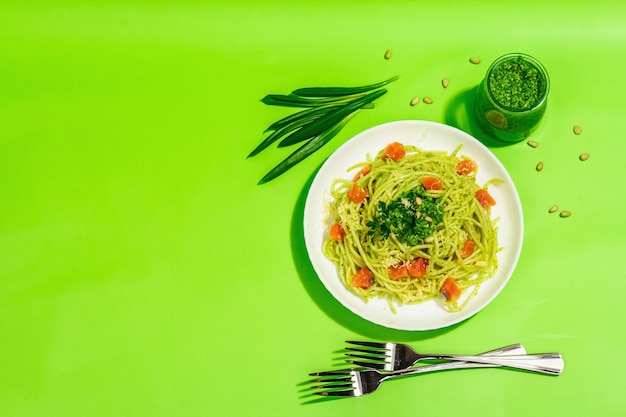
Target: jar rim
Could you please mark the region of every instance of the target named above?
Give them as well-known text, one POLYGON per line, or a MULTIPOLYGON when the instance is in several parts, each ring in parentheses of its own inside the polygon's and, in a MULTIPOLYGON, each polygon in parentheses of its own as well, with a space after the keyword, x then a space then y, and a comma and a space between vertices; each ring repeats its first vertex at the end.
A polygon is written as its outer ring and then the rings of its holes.
POLYGON ((485 79, 486 87, 491 97, 497 105, 501 107, 507 111, 520 113, 532 111, 542 106, 546 102, 550 87, 550 82, 548 74, 545 68, 541 62, 532 56, 522 53, 508 53, 497 58, 490 66, 487 71, 485 79), (492 93, 491 85, 490 81, 491 75, 501 64, 514 59, 519 59, 523 60, 535 68, 538 72, 543 82, 541 94, 533 106, 523 109, 512 108, 500 102, 492 93))

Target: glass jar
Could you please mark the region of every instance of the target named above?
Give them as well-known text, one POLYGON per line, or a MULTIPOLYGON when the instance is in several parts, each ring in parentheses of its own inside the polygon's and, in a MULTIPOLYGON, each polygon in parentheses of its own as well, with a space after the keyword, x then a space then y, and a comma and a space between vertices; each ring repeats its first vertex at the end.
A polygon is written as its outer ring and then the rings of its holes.
POLYGON ((476 107, 477 116, 479 125, 491 136, 504 142, 517 142, 527 137, 536 129, 546 110, 549 87, 549 78, 547 72, 541 63, 529 55, 518 53, 510 53, 502 56, 492 63, 482 81, 477 88, 476 107))

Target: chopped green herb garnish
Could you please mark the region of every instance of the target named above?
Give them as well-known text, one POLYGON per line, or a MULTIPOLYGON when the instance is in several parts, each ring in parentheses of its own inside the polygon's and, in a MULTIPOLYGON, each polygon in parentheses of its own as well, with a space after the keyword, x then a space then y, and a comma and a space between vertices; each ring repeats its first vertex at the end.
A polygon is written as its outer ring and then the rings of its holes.
POLYGON ((427 237, 432 235, 443 218, 443 208, 440 198, 429 197, 421 186, 410 190, 388 203, 379 201, 374 219, 366 224, 371 229, 367 232, 374 239, 378 237, 389 238, 391 234, 395 235, 401 242, 411 246, 417 245, 427 237))

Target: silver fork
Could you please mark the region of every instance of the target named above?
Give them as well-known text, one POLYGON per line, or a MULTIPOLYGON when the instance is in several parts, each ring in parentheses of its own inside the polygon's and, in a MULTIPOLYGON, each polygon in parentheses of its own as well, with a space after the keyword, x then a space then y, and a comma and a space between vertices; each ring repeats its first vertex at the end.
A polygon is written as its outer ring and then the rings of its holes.
MULTIPOLYGON (((350 369, 320 372, 311 373, 310 376, 321 377, 310 380, 315 395, 341 397, 360 396, 369 394, 377 390, 382 382, 390 379, 436 371, 458 369, 493 367, 498 367, 498 365, 466 362, 447 362, 436 364, 383 373, 375 369, 350 369)), ((483 353, 478 356, 491 357, 514 354, 523 354, 526 350, 520 345, 513 345, 483 353)))
POLYGON ((421 360, 429 359, 458 361, 499 365, 554 375, 558 375, 562 372, 564 364, 561 354, 555 353, 524 355, 516 355, 506 354, 506 356, 500 355, 493 358, 481 355, 477 356, 438 354, 420 354, 408 345, 399 343, 386 343, 355 341, 347 341, 348 344, 359 346, 361 348, 347 347, 348 351, 358 353, 347 353, 346 355, 360 360, 348 359, 347 362, 360 366, 388 371, 392 371, 409 368, 421 360))

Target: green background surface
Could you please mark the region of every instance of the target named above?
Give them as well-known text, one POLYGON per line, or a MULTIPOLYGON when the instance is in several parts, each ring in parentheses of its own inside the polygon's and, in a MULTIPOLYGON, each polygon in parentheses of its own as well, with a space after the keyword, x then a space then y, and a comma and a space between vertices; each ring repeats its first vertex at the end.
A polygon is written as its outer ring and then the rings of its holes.
POLYGON ((614 1, 434 2, 414 1, 131 2, 3 1, 0 5, 0 411, 2 417, 259 416, 618 416, 626 409, 625 313, 626 225, 624 218, 626 76, 626 3, 614 1), (424 332, 397 331, 370 324, 346 310, 323 288, 308 259, 302 237, 302 212, 307 189, 317 169, 332 151, 356 133, 381 123, 407 118, 449 123, 477 135, 465 109, 491 61, 508 52, 525 52, 541 60, 552 77, 547 115, 533 138, 540 146, 488 144, 516 182, 524 210, 524 245, 517 269, 501 294, 475 317, 449 328, 424 332), (372 396, 311 403, 304 385, 309 372, 338 366, 339 352, 348 338, 409 342, 421 351, 471 354, 520 341, 531 352, 561 352, 566 368, 559 377, 492 369, 426 375, 388 383, 372 396), (292 150, 272 148, 249 160, 245 156, 262 140, 265 127, 292 110, 266 106, 258 100, 266 94, 319 85, 363 85, 395 75, 400 76, 373 110, 359 113, 330 144, 277 180, 258 187, 255 182, 292 150), (553 203, 573 214, 567 219, 547 212, 553 203), (408 105, 413 96, 431 96, 433 104, 408 105), (584 129, 580 136, 571 133, 576 123, 584 129), (473 55, 483 60, 478 66, 468 62, 473 55), (577 160, 583 151, 591 155, 587 162, 577 160), (546 166, 541 173, 534 170, 539 160, 546 166), (388 48, 394 53, 388 61, 382 57, 388 48), (446 90, 440 84, 445 76, 451 83, 446 90))

